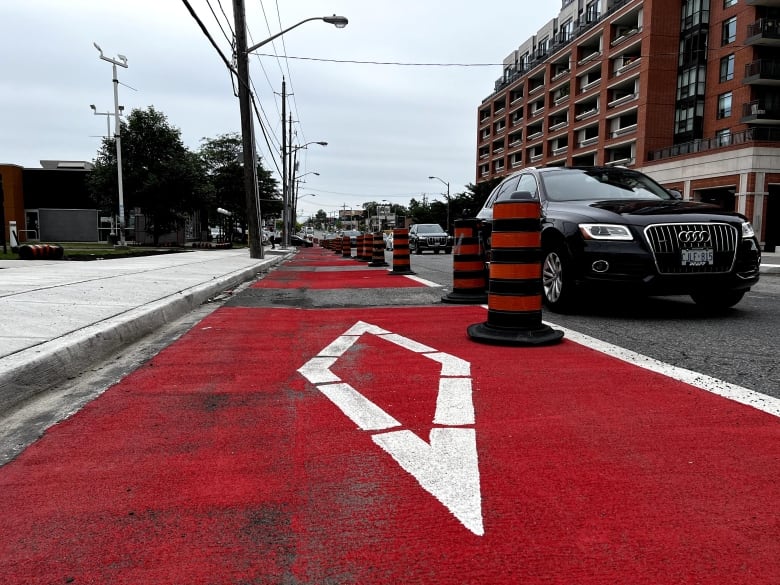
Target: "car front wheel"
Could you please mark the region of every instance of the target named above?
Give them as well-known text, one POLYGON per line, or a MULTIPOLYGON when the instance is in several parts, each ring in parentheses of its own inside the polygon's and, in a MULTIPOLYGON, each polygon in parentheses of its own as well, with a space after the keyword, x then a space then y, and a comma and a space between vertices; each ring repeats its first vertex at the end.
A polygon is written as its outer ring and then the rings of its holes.
POLYGON ((545 252, 542 270, 542 280, 545 305, 555 312, 564 312, 574 305, 575 286, 571 276, 571 260, 563 249, 557 248, 545 252))
POLYGON ((733 307, 741 301, 746 291, 734 291, 728 290, 726 291, 704 292, 691 294, 691 297, 697 305, 710 310, 723 310, 733 307))

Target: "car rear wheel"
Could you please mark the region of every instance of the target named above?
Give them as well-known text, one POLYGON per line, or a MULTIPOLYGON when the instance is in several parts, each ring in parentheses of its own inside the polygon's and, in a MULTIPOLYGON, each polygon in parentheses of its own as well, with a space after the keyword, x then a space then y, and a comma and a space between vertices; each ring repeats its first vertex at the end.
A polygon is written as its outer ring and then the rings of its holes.
POLYGON ((542 281, 545 305, 555 312, 563 312, 571 308, 574 304, 575 286, 571 276, 571 262, 565 251, 559 247, 545 252, 542 270, 542 281))
POLYGON ((740 302, 746 291, 733 291, 729 290, 727 291, 704 292, 691 294, 691 297, 697 305, 701 306, 707 309, 716 310, 721 310, 731 308, 740 302))

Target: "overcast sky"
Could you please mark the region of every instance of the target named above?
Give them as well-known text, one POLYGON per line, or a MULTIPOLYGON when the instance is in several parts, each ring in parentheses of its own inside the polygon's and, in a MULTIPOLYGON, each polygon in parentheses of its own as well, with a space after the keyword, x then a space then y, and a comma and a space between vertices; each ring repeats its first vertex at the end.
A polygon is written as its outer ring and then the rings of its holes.
MULTIPOLYGON (((246 0, 249 45, 257 43, 307 18, 338 14, 350 19, 344 30, 318 20, 305 23, 257 50, 264 55, 250 59, 250 73, 272 147, 257 139, 264 166, 277 175, 282 130, 280 93, 285 77, 296 145, 325 140, 329 146, 310 145, 301 155, 300 175, 307 174, 298 194, 315 194, 299 199, 299 216, 323 209, 330 214, 343 206, 358 208, 366 201, 385 201, 406 205, 412 197, 444 200, 445 185, 427 177, 434 175, 449 183, 453 195, 475 181, 477 110, 501 75, 503 59, 560 11, 560 0, 479 2, 466 0, 296 0, 246 0)), ((95 104, 98 112, 113 112, 112 65, 101 60, 92 42, 98 43, 107 57, 127 56, 128 69, 118 68, 120 103, 128 110, 153 106, 166 115, 189 149, 197 150, 203 139, 240 131, 239 106, 226 65, 181 0, 1 0, 0 71, 0 162, 38 168, 42 159, 93 160, 106 130, 107 116, 94 116, 89 104, 95 104)), ((234 24, 231 0, 189 0, 220 49, 230 59, 234 24)))

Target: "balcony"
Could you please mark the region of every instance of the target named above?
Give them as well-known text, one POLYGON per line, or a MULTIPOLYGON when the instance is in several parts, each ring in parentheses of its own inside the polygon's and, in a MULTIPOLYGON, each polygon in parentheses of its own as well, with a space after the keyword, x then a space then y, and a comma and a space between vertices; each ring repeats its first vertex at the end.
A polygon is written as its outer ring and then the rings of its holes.
POLYGON ((727 145, 720 136, 704 140, 695 140, 649 152, 648 161, 654 161, 724 148, 736 145, 755 145, 759 143, 771 143, 780 144, 780 128, 766 127, 756 127, 732 134, 727 145))
POLYGON ((770 125, 780 124, 780 108, 767 108, 759 99, 742 105, 742 116, 739 123, 744 123, 770 125))
POLYGON ((595 144, 597 144, 599 140, 599 135, 591 137, 582 140, 578 142, 578 147, 582 148, 585 147, 595 144))
POLYGON ((612 101, 608 102, 607 107, 610 109, 620 106, 632 101, 636 100, 638 97, 638 93, 631 93, 623 95, 618 96, 618 92, 615 92, 615 96, 612 101))
POLYGON ((635 132, 637 128, 637 123, 625 126, 615 129, 611 134, 612 138, 616 138, 627 134, 635 132))
POLYGON ((639 55, 629 55, 617 58, 614 61, 614 75, 618 76, 622 75, 640 65, 641 59, 639 55))
POLYGON ((780 60, 759 59, 746 65, 745 70, 745 77, 742 83, 750 85, 780 85, 780 60))
POLYGON ((745 41, 745 45, 780 46, 780 20, 769 18, 761 19, 747 27, 747 37, 745 41))
POLYGON ((633 26, 629 28, 627 27, 616 27, 616 31, 615 34, 617 35, 614 39, 610 44, 611 47, 614 47, 624 42, 635 35, 639 33, 640 29, 638 26, 633 26))

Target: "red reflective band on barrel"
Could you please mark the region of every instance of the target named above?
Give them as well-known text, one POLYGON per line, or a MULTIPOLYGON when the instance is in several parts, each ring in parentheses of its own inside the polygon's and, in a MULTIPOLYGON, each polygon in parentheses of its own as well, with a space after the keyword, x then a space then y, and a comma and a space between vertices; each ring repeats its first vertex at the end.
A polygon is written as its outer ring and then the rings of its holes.
POLYGON ((458 278, 454 284, 454 289, 473 289, 481 291, 484 291, 485 285, 485 278, 458 278))
POLYGON ((493 231, 491 238, 492 249, 503 248, 537 248, 541 246, 541 235, 539 231, 531 232, 497 232, 493 231))
POLYGON ((531 264, 502 264, 494 262, 490 264, 490 279, 505 279, 509 280, 536 279, 541 278, 542 273, 541 264, 537 263, 531 264))
POLYGON ((541 311, 542 307, 541 295, 525 296, 512 296, 489 294, 488 299, 489 311, 519 312, 541 311))
POLYGON ((478 243, 467 243, 469 244, 458 243, 457 239, 453 250, 455 254, 464 255, 471 255, 476 256, 480 254, 480 247, 478 243))
POLYGON ((480 260, 464 261, 454 260, 454 264, 455 270, 463 272, 479 271, 484 269, 484 261, 480 260))

